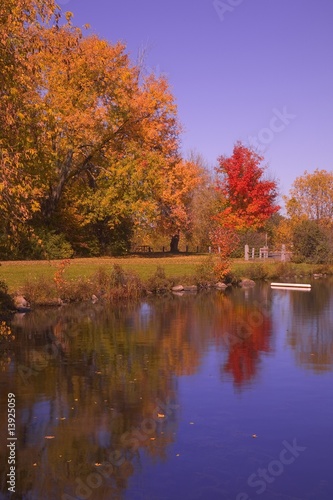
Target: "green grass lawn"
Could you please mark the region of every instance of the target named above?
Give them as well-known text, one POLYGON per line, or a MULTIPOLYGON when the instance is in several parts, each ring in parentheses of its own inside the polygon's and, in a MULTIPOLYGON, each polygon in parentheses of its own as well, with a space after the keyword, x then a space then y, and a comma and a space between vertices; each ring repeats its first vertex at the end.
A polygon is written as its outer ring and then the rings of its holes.
MULTIPOLYGON (((167 276, 181 276, 194 274, 197 266, 208 256, 200 255, 176 255, 178 256, 145 257, 134 256, 114 258, 110 257, 72 259, 64 272, 64 277, 68 279, 73 279, 81 277, 88 277, 92 275, 100 268, 106 269, 111 268, 114 264, 118 264, 122 266, 124 270, 128 270, 135 271, 144 281, 154 274, 158 266, 162 266, 165 270, 167 276)), ((8 285, 11 293, 17 290, 28 281, 41 277, 52 279, 59 266, 60 261, 2 261, 0 269, 0 280, 4 280, 8 285)))
MULTIPOLYGON (((65 279, 75 279, 81 277, 90 277, 100 268, 109 269, 115 264, 121 265, 124 270, 135 271, 145 281, 154 274, 158 266, 163 267, 167 277, 181 277, 194 275, 198 265, 207 262, 208 256, 204 254, 186 255, 162 255, 118 257, 80 258, 70 260, 64 274, 65 279)), ((0 279, 7 283, 10 293, 17 291, 26 283, 42 276, 51 280, 59 267, 61 261, 2 261, 0 269, 0 279)), ((245 261, 241 259, 234 259, 232 266, 232 272, 239 277, 251 277, 256 278, 255 265, 262 265, 268 279, 277 277, 276 272, 281 263, 272 261, 245 261)), ((319 266, 308 264, 290 264, 291 275, 305 276, 315 272, 333 272, 332 268, 324 270, 319 266)))

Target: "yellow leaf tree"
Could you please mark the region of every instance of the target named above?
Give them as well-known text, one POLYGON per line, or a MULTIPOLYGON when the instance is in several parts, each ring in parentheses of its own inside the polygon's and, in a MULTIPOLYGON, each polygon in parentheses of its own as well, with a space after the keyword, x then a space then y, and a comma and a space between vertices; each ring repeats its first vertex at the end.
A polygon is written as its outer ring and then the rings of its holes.
MULTIPOLYGON (((70 239, 75 232, 89 238, 93 235, 99 244, 106 246, 113 228, 125 226, 128 233, 134 225, 149 225, 164 229, 187 224, 186 204, 189 194, 197 182, 197 169, 189 162, 183 162, 179 154, 179 127, 176 105, 165 78, 152 75, 143 78, 138 67, 131 64, 124 45, 120 43, 113 45, 95 36, 83 36, 81 30, 72 25, 72 14, 66 13, 64 22, 52 3, 41 11, 42 24, 37 22, 40 11, 38 2, 30 2, 34 15, 28 17, 18 32, 23 44, 22 66, 18 65, 17 70, 22 83, 20 87, 7 87, 12 104, 2 111, 7 136, 2 163, 2 203, 10 207, 15 196, 21 196, 20 211, 32 228, 45 227, 49 230, 64 231, 70 239), (8 178, 6 168, 11 170, 11 192, 8 188, 8 178)), ((12 49, 20 54, 21 42, 14 41, 12 49)), ((7 28, 11 29, 12 19, 7 16, 7 28)), ((10 58, 6 62, 11 72, 10 58)), ((8 207, 9 220, 12 215, 8 207)))

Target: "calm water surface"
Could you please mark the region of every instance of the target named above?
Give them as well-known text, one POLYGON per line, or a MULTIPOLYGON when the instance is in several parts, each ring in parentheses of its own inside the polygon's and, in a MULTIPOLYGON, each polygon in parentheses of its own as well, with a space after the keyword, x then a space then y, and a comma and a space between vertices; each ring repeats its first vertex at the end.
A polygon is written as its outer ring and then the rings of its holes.
POLYGON ((332 452, 333 448, 333 280, 314 281, 311 292, 271 290, 265 283, 249 290, 231 289, 227 291, 149 299, 129 306, 107 307, 92 304, 40 310, 14 318, 12 325, 16 340, 0 353, 1 395, 0 465, 1 499, 9 498, 7 490, 8 457, 7 440, 7 393, 14 393, 16 398, 16 494, 10 498, 45 500, 86 499, 160 500, 164 499, 247 500, 254 499, 333 500, 332 452))

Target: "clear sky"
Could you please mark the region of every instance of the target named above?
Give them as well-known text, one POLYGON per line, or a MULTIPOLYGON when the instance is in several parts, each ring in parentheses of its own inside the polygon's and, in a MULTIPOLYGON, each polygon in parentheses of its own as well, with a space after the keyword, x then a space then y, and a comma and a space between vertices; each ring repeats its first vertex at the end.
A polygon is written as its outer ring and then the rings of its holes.
POLYGON ((178 105, 180 120, 184 128, 182 143, 184 155, 193 149, 202 155, 211 167, 215 166, 217 157, 222 154, 229 155, 237 139, 255 146, 265 155, 271 177, 278 178, 281 194, 287 194, 293 181, 307 170, 311 173, 315 168, 333 170, 333 0, 192 0, 117 0, 57 0, 61 7, 74 13, 74 24, 80 26, 89 22, 92 31, 112 42, 125 41, 132 60, 136 61, 140 50, 146 49, 146 68, 167 76, 178 105))

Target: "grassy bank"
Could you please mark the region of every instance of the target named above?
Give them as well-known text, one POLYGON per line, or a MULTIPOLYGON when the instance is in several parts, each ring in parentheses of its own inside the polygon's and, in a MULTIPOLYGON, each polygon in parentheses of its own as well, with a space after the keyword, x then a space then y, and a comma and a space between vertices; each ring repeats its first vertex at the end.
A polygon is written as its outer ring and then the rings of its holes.
MULTIPOLYGON (((202 261, 205 257, 201 255, 190 256, 140 257, 135 256, 116 258, 98 258, 72 259, 64 272, 64 278, 69 279, 89 278, 101 268, 107 269, 111 269, 114 264, 118 264, 126 271, 135 272, 142 280, 146 280, 154 274, 158 266, 163 267, 167 276, 176 276, 191 275, 195 273, 196 268, 202 261)), ((26 282, 38 278, 52 279, 54 275, 59 267, 59 261, 6 261, 1 263, 0 272, 0 278, 8 284, 9 290, 12 293, 19 291, 26 282)))
MULTIPOLYGON (((23 294, 34 304, 42 303, 47 304, 55 303, 60 298, 66 301, 81 300, 88 300, 94 294, 107 300, 111 300, 119 298, 135 298, 149 291, 165 291, 178 284, 203 286, 217 281, 213 272, 217 256, 190 255, 180 255, 176 256, 159 256, 115 258, 102 258, 76 259, 64 261, 35 261, 3 262, 0 268, 0 279, 6 283, 11 294, 23 294)), ((317 274, 333 274, 333 266, 285 263, 270 261, 246 262, 242 260, 234 260, 227 281, 235 284, 245 278, 256 280, 264 279, 268 280, 305 278, 317 274)))

